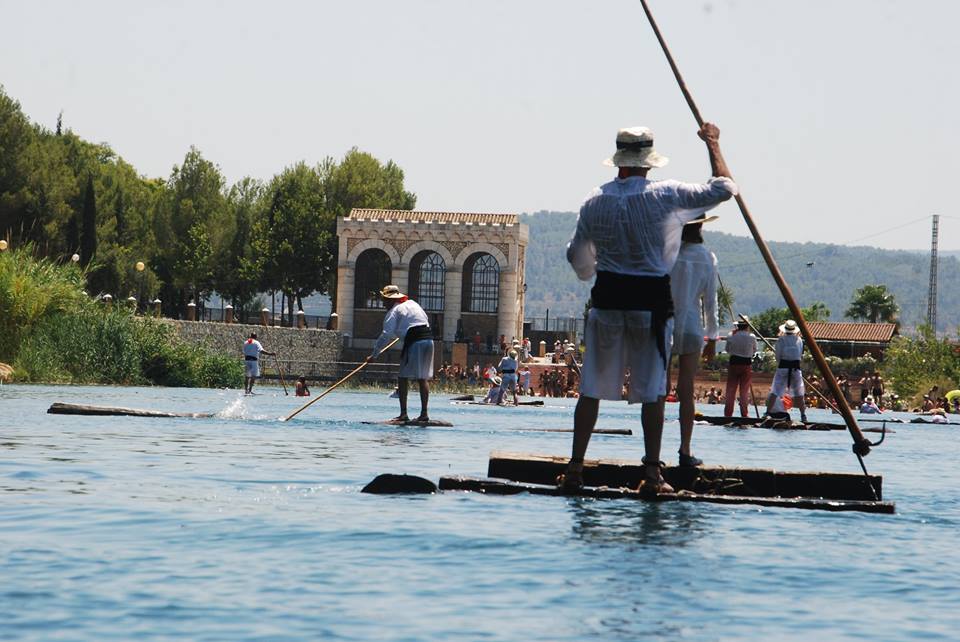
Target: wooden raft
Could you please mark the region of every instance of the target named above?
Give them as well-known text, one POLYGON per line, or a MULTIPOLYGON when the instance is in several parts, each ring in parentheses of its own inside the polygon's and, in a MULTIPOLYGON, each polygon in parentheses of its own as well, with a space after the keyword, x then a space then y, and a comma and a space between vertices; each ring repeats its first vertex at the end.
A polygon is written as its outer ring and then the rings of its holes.
MULTIPOLYGON (((836 511, 857 511, 889 514, 895 512, 894 503, 875 500, 869 484, 873 485, 877 497, 882 499, 882 477, 840 473, 800 472, 783 472, 761 469, 706 467, 693 468, 667 467, 663 470, 664 477, 678 492, 658 496, 655 501, 681 501, 789 507, 836 511)), ((451 476, 440 478, 440 488, 447 490, 464 490, 494 494, 513 494, 525 492, 546 495, 567 495, 555 486, 556 477, 565 469, 567 457, 495 452, 490 456, 487 479, 451 476)), ((642 462, 622 460, 584 460, 585 489, 575 494, 600 498, 642 499, 635 489, 643 473, 642 462)))
POLYGON ((96 406, 55 402, 48 409, 47 414, 54 414, 98 416, 127 416, 161 418, 208 418, 213 417, 214 413, 180 413, 119 407, 96 406))
MULTIPOLYGON (((845 424, 837 424, 817 422, 804 423, 770 418, 710 416, 697 414, 694 419, 695 421, 717 426, 749 428, 761 428, 781 430, 835 431, 842 431, 847 429, 845 424)), ((882 433, 884 428, 861 428, 862 432, 882 433)), ((887 428, 885 433, 893 433, 893 429, 887 428)))

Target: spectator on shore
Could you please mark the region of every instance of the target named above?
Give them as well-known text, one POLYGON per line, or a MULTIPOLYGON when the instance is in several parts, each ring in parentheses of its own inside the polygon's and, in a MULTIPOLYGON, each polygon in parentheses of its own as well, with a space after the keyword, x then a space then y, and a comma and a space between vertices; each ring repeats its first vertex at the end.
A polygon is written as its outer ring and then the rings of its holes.
POLYGON ((519 372, 519 381, 521 394, 533 396, 534 392, 531 386, 531 380, 532 374, 529 365, 525 364, 519 372))
POLYGON ((865 400, 865 402, 861 405, 860 410, 860 414, 880 414, 881 412, 880 408, 876 404, 873 395, 868 395, 865 400))

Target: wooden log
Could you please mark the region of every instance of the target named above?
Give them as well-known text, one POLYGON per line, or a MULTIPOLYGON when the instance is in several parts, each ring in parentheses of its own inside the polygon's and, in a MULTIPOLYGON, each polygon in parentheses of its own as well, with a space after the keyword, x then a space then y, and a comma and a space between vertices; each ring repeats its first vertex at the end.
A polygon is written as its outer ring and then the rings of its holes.
MULTIPOLYGON (((593 434, 608 435, 617 435, 628 436, 633 435, 633 431, 630 429, 606 429, 600 428, 593 430, 593 434)), ((519 428, 518 431, 533 432, 573 433, 575 431, 571 428, 519 428)))
POLYGON ((453 427, 453 424, 449 422, 441 420, 432 420, 432 419, 426 422, 419 422, 414 420, 404 421, 391 420, 377 421, 363 421, 359 423, 367 425, 386 425, 397 426, 420 427, 453 427))
POLYGON ((835 500, 800 497, 796 498, 694 493, 686 491, 659 495, 654 498, 645 498, 635 491, 624 488, 598 488, 586 487, 574 493, 563 491, 555 486, 528 484, 493 479, 462 476, 445 476, 440 479, 439 488, 444 491, 455 490, 478 492, 488 494, 511 495, 523 493, 553 496, 583 496, 601 499, 628 499, 661 502, 701 502, 730 505, 746 504, 763 506, 833 511, 854 511, 885 514, 894 514, 895 504, 888 502, 865 500, 835 500))
POLYGON ((55 402, 48 409, 47 414, 54 414, 98 416, 127 416, 161 418, 206 418, 213 417, 214 413, 181 413, 118 407, 96 406, 55 402))
MULTIPOLYGON (((872 475, 868 478, 859 474, 811 472, 783 472, 761 469, 712 467, 680 467, 668 466, 663 469, 664 478, 676 489, 703 494, 735 495, 761 497, 801 497, 837 500, 874 500, 870 484, 875 488, 877 498, 882 500, 882 476, 872 475)), ((495 452, 490 455, 487 477, 551 486, 565 468, 569 458, 560 456, 495 452)), ((645 469, 640 461, 618 460, 584 460, 584 481, 587 486, 637 487, 645 469)))

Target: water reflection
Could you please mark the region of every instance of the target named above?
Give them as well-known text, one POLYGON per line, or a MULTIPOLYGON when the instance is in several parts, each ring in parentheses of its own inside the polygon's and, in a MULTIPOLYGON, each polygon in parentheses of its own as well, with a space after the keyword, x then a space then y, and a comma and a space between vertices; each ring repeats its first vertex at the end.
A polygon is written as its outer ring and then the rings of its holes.
POLYGON ((597 500, 589 498, 570 498, 570 507, 573 517, 573 532, 579 539, 596 544, 603 544, 684 547, 710 534, 703 510, 678 503, 663 503, 632 500, 597 500))

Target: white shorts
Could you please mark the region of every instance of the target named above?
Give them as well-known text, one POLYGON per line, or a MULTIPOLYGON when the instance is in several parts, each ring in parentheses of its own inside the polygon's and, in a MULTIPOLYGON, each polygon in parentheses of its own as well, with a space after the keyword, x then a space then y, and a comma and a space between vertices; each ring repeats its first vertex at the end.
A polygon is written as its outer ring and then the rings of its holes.
MULTIPOLYGON (((651 327, 652 313, 648 311, 599 310, 594 308, 590 310, 585 329, 585 351, 581 372, 580 395, 593 398, 607 400, 622 400, 622 389, 627 368, 630 368, 630 385, 627 398, 628 403, 654 402, 665 396, 666 384, 666 368, 657 344, 656 331, 651 327)), ((667 320, 664 330, 666 354, 670 355, 672 340, 673 318, 667 320)))
POLYGON ((244 360, 245 368, 245 377, 252 378, 258 378, 260 375, 259 364, 259 360, 244 360))
POLYGON ((700 354, 704 346, 704 340, 702 335, 694 334, 683 334, 682 336, 673 336, 673 344, 672 353, 675 355, 700 354))
POLYGON ((784 368, 778 368, 775 373, 773 380, 770 394, 780 397, 787 393, 792 397, 805 396, 805 388, 802 375, 799 369, 794 369, 792 375, 791 379, 788 383, 787 376, 790 369, 784 368))
POLYGON ((433 378, 434 344, 432 340, 418 340, 409 346, 401 360, 398 376, 405 379, 429 380, 433 378))

